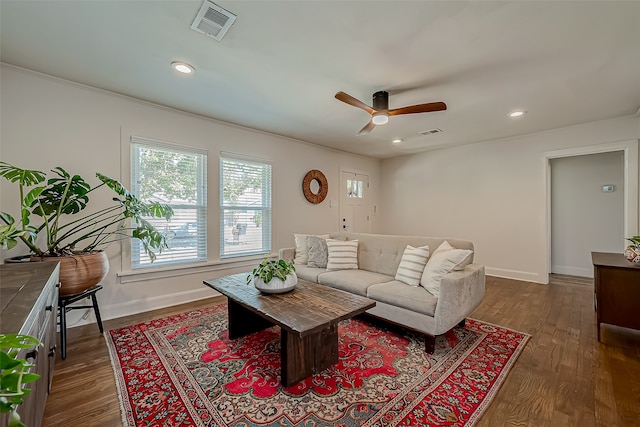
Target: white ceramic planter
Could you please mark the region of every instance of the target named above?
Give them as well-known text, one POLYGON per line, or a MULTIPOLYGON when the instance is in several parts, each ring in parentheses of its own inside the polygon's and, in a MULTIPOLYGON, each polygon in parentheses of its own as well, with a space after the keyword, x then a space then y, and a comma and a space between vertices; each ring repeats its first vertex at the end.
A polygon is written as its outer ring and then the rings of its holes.
POLYGON ((626 258, 631 262, 638 264, 640 264, 640 248, 639 248, 635 246, 630 246, 628 247, 627 247, 624 253, 625 258, 626 258))
POLYGON ((260 278, 255 277, 253 281, 256 288, 262 292, 267 293, 282 293, 290 291, 294 289, 297 284, 297 276, 295 272, 286 276, 286 280, 284 281, 276 277, 272 278, 268 283, 264 283, 264 281, 260 278))

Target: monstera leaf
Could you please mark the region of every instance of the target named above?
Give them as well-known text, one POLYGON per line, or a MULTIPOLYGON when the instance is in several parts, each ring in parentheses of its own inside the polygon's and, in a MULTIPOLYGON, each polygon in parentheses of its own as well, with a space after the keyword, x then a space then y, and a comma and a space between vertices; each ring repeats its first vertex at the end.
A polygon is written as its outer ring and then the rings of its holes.
POLYGON ((57 167, 52 170, 58 177, 47 180, 47 186, 41 193, 33 212, 34 213, 41 216, 46 216, 54 214, 65 214, 69 215, 76 214, 86 208, 89 199, 87 195, 91 190, 91 186, 79 175, 70 176, 62 167, 57 167))

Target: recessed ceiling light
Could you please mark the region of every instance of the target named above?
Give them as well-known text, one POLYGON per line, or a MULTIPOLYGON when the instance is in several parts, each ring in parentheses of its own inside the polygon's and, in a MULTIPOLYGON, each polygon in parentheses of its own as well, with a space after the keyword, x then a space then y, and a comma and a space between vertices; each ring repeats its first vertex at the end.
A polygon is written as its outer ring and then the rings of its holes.
POLYGON ((527 111, 521 110, 515 110, 510 113, 509 114, 510 117, 519 117, 523 116, 526 112, 527 111))
POLYGON ((397 144, 403 141, 402 139, 398 138, 394 139, 391 141, 395 144, 397 144))
POLYGON ((172 62, 172 67, 177 71, 184 74, 190 74, 194 72, 195 71, 194 67, 189 64, 181 62, 172 62))

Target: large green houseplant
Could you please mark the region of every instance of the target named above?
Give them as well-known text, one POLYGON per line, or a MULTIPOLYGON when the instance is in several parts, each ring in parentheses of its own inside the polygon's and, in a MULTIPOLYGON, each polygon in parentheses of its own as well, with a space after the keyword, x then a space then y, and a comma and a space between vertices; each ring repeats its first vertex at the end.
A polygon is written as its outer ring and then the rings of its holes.
POLYGON ((48 178, 43 171, 24 169, 0 161, 0 176, 17 185, 19 190, 18 222, 8 212, 0 212, 0 245, 9 250, 22 241, 32 256, 41 260, 53 259, 61 262, 61 294, 70 294, 78 292, 78 287, 70 285, 74 279, 67 275, 68 265, 84 265, 83 269, 95 276, 91 280, 97 283, 106 275, 106 271, 97 272, 99 267, 108 269, 108 261, 103 250, 108 244, 124 239, 137 238, 152 261, 156 258, 156 253, 167 247, 165 237, 145 218, 164 218, 169 221, 174 212, 168 205, 153 201, 143 201, 131 193, 119 182, 100 173, 95 174, 100 182, 93 187, 79 175, 72 175, 59 166, 51 170, 52 175, 48 178), (88 209, 90 196, 100 188, 113 190, 112 205, 96 210, 88 209), (100 257, 95 261, 79 261, 83 255, 100 257), (64 261, 73 256, 73 263, 64 261))

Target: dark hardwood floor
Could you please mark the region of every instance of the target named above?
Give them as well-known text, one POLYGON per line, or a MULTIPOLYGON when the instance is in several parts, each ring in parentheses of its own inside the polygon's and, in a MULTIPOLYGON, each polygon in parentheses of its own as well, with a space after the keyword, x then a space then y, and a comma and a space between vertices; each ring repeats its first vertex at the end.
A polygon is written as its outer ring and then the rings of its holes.
MULTIPOLYGON (((483 302, 471 317, 528 333, 533 336, 477 426, 508 426, 592 426, 613 427, 640 426, 640 332, 606 325, 602 326, 602 343, 597 343, 593 297, 593 283, 591 279, 552 275, 549 286, 492 277, 487 277, 487 291, 483 302)), ((69 329, 67 360, 57 359, 51 393, 46 406, 43 426, 90 426, 111 427, 121 425, 120 407, 109 357, 105 341, 94 324, 69 329)), ((195 308, 225 302, 223 296, 206 300, 104 322, 105 329, 112 329, 177 313, 195 308)))

